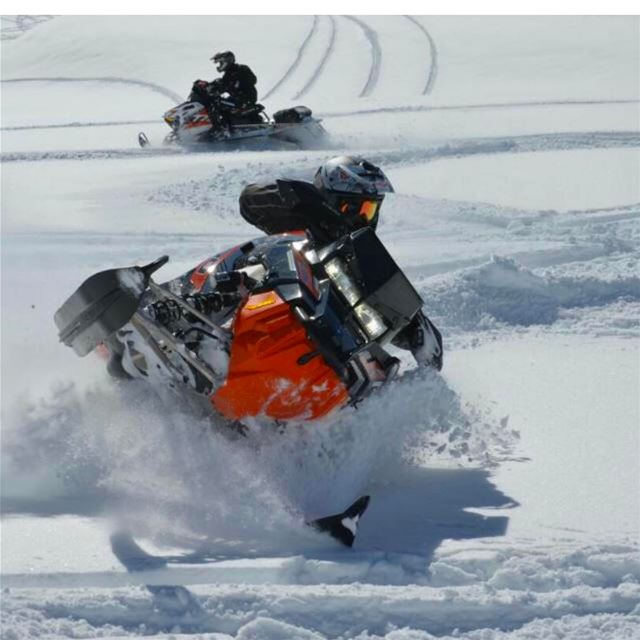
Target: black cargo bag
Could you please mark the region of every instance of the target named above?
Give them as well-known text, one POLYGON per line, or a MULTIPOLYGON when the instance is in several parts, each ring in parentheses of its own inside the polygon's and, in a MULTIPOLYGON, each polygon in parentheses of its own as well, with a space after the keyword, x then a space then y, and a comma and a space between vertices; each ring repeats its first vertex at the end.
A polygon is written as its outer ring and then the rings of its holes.
POLYGON ((276 123, 301 123, 312 115, 312 110, 305 106, 295 106, 295 107, 278 111, 273 114, 273 118, 276 123))

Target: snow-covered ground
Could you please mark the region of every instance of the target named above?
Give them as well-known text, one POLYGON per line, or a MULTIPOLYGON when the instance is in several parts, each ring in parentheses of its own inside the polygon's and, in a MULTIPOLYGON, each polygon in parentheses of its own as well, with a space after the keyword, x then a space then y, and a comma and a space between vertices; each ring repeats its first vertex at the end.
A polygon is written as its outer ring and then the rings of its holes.
POLYGON ((2 638, 159 636, 252 639, 516 640, 537 638, 610 640, 640 636, 640 20, 632 17, 479 18, 357 16, 158 18, 18 16, 2 18, 2 575, 2 638), (139 385, 115 385, 93 357, 81 360, 58 343, 52 313, 86 276, 103 268, 143 263, 167 252, 172 258, 162 274, 172 278, 223 247, 257 234, 237 214, 237 195, 246 182, 288 175, 307 179, 326 157, 356 150, 384 167, 397 189, 385 202, 379 234, 425 298, 427 311, 443 332, 446 350, 443 374, 410 374, 361 407, 294 432, 232 442, 180 405, 139 385), (321 115, 332 139, 323 149, 219 151, 193 154, 136 148, 136 133, 143 128, 157 141, 165 132, 159 115, 187 92, 193 78, 213 76, 209 56, 228 47, 258 72, 260 97, 270 111, 302 102, 321 115), (299 523, 342 508, 363 491, 374 496, 353 551, 345 550, 299 523), (124 517, 146 553, 116 532, 124 517))

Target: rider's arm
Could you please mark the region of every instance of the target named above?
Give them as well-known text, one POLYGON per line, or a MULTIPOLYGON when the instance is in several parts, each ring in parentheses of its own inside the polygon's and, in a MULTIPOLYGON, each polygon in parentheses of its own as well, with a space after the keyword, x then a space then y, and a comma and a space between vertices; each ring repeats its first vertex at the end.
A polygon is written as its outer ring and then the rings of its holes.
POLYGON ((442 369, 443 361, 443 353, 442 338, 440 332, 430 320, 420 310, 414 317, 409 325, 395 337, 392 343, 399 348, 410 350, 419 365, 424 366, 431 366, 437 369, 438 371, 442 369))

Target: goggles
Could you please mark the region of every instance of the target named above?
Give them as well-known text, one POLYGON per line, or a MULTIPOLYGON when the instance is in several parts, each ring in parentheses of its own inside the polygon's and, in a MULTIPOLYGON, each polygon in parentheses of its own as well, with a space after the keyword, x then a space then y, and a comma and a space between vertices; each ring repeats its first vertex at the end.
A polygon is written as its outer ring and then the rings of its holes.
POLYGON ((361 216, 368 222, 373 221, 378 211, 380 205, 380 201, 375 199, 370 199, 362 200, 358 199, 357 201, 351 200, 344 200, 339 207, 339 211, 344 214, 350 213, 354 213, 361 216))

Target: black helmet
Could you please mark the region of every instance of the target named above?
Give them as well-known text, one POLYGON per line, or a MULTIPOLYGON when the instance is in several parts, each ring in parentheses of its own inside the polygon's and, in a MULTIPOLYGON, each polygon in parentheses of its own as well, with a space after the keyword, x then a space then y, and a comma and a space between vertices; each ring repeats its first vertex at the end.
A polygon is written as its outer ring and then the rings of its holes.
POLYGON ((324 163, 317 171, 314 178, 314 184, 333 208, 343 214, 350 216, 355 222, 357 227, 370 226, 376 228, 380 209, 385 193, 394 192, 393 186, 381 169, 361 157, 349 156, 339 156, 331 159, 324 163))
POLYGON ((235 55, 230 51, 223 51, 215 54, 211 59, 216 65, 217 71, 222 73, 235 63, 235 55))

